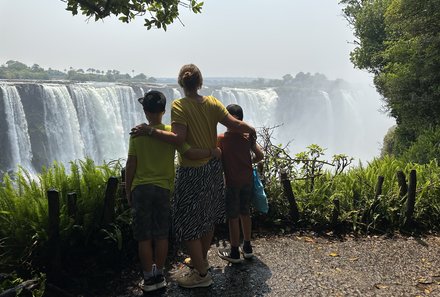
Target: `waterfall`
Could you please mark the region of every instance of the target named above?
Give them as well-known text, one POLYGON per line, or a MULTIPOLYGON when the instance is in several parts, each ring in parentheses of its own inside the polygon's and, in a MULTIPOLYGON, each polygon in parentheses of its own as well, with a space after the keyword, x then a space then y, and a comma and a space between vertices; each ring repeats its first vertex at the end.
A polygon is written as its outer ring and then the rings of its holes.
POLYGON ((49 153, 48 158, 49 162, 57 161, 66 164, 72 160, 84 158, 84 144, 79 131, 79 123, 75 108, 66 86, 62 85, 42 84, 43 89, 44 119, 44 126, 47 139, 48 149, 49 153))
POLYGON ((31 164, 32 158, 32 153, 31 144, 29 136, 28 126, 23 107, 19 94, 15 86, 6 85, 2 86, 0 84, 1 93, 4 93, 3 97, 7 128, 7 133, 9 140, 9 148, 12 156, 11 157, 10 164, 8 170, 14 168, 19 165, 31 171, 34 171, 31 164))
POLYGON ((121 158, 125 158, 128 148, 129 133, 131 128, 140 123, 145 121, 143 114, 142 109, 136 99, 136 96, 132 88, 128 86, 109 86, 97 87, 92 84, 80 84, 70 86, 73 96, 80 124, 82 137, 85 143, 86 155, 98 162, 114 160, 121 158))
MULTIPOLYGON (((244 116, 243 120, 257 127, 266 127, 276 125, 276 118, 275 116, 278 97, 277 93, 271 88, 262 90, 256 89, 250 89, 228 88, 224 87, 213 91, 212 95, 217 98, 226 106, 230 104, 237 104, 242 107, 244 116)), ((222 132, 226 129, 219 124, 219 131, 222 132)))
POLYGON ((182 95, 180 91, 176 88, 172 88, 173 94, 173 99, 177 99, 182 98, 182 95))
MULTIPOLYGON (((105 161, 126 158, 131 127, 146 121, 142 108, 137 99, 150 89, 162 90, 168 100, 163 122, 170 123, 171 100, 183 97, 181 92, 176 86, 158 85, 149 85, 135 86, 111 83, 36 83, 24 82, 0 82, 0 126, 0 147, 5 153, 0 156, 0 171, 15 169, 20 165, 32 170, 33 166, 37 171, 43 166, 50 166, 55 160, 69 167, 69 161, 89 157, 99 164, 105 161)), ((274 144, 288 144, 292 155, 305 150, 308 145, 315 143, 326 149, 326 155, 329 159, 334 154, 344 153, 354 157, 367 160, 378 154, 380 143, 387 130, 394 123, 378 112, 379 99, 377 94, 366 93, 359 89, 347 89, 337 85, 319 87, 309 86, 256 89, 224 87, 207 87, 202 89, 202 94, 215 96, 226 106, 233 103, 242 106, 244 113, 244 120, 257 128, 278 126, 272 134, 274 144)), ((219 133, 226 129, 219 124, 219 133)))
POLYGON ((320 91, 324 98, 325 106, 325 117, 326 136, 326 145, 329 147, 333 147, 334 145, 335 126, 334 115, 333 107, 332 102, 327 91, 320 91))

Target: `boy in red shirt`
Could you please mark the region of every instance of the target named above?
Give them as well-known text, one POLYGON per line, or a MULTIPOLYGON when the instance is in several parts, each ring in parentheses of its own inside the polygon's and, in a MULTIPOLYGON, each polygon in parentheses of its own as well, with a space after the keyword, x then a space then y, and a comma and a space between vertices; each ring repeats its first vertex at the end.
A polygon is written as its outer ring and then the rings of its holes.
MULTIPOLYGON (((256 139, 247 134, 234 132, 228 129, 225 133, 218 136, 218 145, 222 152, 222 160, 226 184, 226 212, 228 220, 231 249, 220 249, 218 252, 219 257, 232 263, 241 263, 239 250, 240 232, 240 221, 241 223, 244 241, 242 249, 243 255, 245 259, 250 259, 253 255, 252 247, 250 243, 251 233, 250 198, 251 200, 253 179, 252 170, 252 163, 257 163, 263 159, 264 155, 261 149, 256 143, 256 139), (250 155, 252 150, 254 156, 250 155)), ((231 115, 239 120, 243 120, 243 110, 238 104, 232 104, 225 107, 231 115)))

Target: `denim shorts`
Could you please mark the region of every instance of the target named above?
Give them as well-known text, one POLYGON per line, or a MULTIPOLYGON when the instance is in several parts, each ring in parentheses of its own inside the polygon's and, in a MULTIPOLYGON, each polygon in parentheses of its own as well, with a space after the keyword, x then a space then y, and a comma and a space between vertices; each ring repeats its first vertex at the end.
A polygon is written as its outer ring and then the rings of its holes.
POLYGON ((241 215, 250 215, 250 201, 252 193, 252 185, 246 185, 241 187, 232 187, 226 186, 226 209, 227 217, 232 219, 237 218, 241 215))
POLYGON ((133 230, 134 238, 138 241, 156 239, 168 239, 171 218, 170 197, 170 190, 149 184, 147 185, 140 185, 135 187, 132 192, 132 202, 133 230))

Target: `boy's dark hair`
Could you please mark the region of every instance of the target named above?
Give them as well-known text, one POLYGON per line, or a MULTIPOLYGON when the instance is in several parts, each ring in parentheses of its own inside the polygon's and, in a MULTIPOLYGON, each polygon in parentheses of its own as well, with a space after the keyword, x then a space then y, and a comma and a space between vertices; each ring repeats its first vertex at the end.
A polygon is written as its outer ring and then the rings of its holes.
POLYGON ((230 115, 231 114, 232 116, 236 116, 239 120, 243 120, 243 112, 242 107, 236 104, 231 104, 226 107, 226 108, 230 115))
POLYGON ((165 110, 166 103, 166 99, 165 95, 161 92, 159 91, 153 90, 146 93, 145 93, 144 97, 139 98, 138 100, 143 106, 144 111, 150 112, 153 113, 157 113, 164 112, 165 110))

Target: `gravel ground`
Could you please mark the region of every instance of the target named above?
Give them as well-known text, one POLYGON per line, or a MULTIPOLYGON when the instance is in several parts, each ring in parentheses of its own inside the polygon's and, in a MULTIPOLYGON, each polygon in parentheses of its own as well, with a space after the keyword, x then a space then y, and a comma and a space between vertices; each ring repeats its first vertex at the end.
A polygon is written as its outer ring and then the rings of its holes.
MULTIPOLYGON (((214 244, 209 255, 214 284, 210 288, 182 289, 170 280, 167 288, 153 293, 145 294, 145 296, 242 296, 246 297, 255 296, 440 296, 440 236, 430 236, 421 238, 403 237, 386 238, 382 237, 370 237, 354 238, 349 236, 342 239, 309 235, 294 234, 283 236, 270 236, 253 240, 255 258, 240 264, 231 265, 217 256, 217 248, 214 244)), ((109 288, 110 292, 102 296, 124 297, 144 295, 137 285, 140 280, 139 274, 132 269, 128 269, 109 288)), ((174 264, 170 272, 186 268, 180 264, 174 264)))

